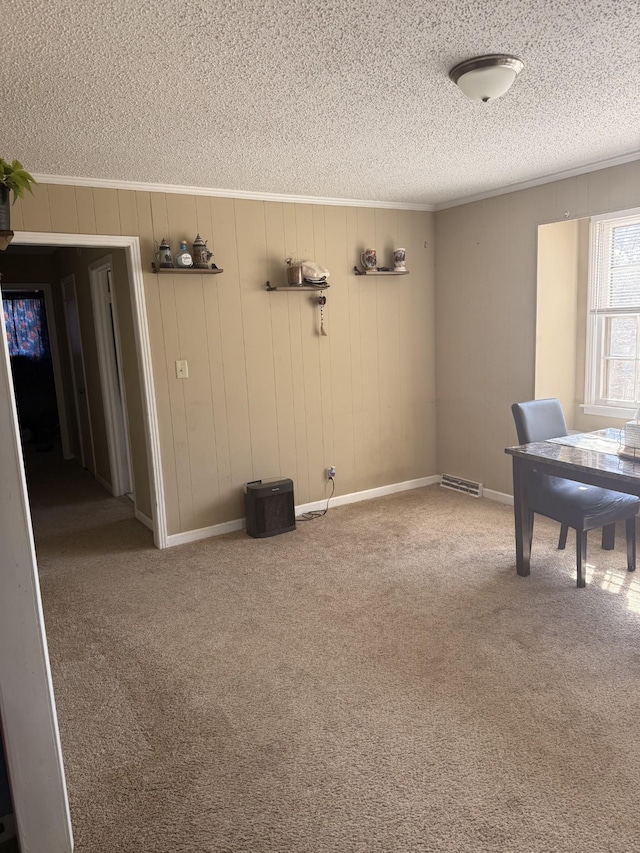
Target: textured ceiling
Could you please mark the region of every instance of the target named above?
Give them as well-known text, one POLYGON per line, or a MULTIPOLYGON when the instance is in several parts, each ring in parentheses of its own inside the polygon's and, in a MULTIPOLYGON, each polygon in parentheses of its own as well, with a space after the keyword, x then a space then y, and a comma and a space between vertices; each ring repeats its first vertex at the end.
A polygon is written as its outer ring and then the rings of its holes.
POLYGON ((19 158, 32 173, 325 197, 436 204, 635 152, 640 149, 640 6, 637 0, 365 0, 165 0, 72 2, 59 0, 4 0, 0 118, 0 156, 19 158), (467 100, 448 78, 448 69, 463 58, 493 52, 513 53, 525 61, 525 69, 506 97, 486 105, 467 100))

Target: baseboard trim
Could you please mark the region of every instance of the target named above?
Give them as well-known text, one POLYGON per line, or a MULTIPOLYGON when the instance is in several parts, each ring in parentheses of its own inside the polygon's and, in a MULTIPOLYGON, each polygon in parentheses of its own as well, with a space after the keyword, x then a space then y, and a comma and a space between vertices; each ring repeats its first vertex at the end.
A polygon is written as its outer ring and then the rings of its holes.
POLYGON ((511 506, 513 506, 513 496, 508 494, 493 490, 488 489, 484 489, 483 497, 484 497, 499 503, 511 506))
MULTIPOLYGON (((330 508, 371 499, 440 483, 441 475, 431 475, 431 476, 361 491, 333 497, 330 502, 330 508)), ((321 500, 302 505, 296 507, 296 514, 324 509, 327 504, 327 498, 321 500)))
MULTIPOLYGON (((440 483, 440 475, 432 475, 423 478, 397 483, 349 494, 336 496, 330 500, 330 508, 371 499, 440 483)), ((167 547, 171 547, 205 539, 244 529, 245 525, 245 519, 241 518, 211 526, 169 535, 166 540, 167 547)), ((301 505, 295 507, 296 516, 302 513, 317 510, 324 509, 327 504, 327 498, 321 500, 301 505)))
POLYGON ((153 520, 143 513, 136 507, 135 510, 135 518, 141 522, 144 526, 153 531, 153 520))
POLYGON ((171 547, 221 535, 243 529, 245 525, 244 517, 235 520, 175 534, 169 534, 166 538, 166 546, 171 547))
POLYGON ((113 490, 111 485, 107 480, 95 472, 94 476, 97 482, 104 488, 109 492, 109 494, 113 495, 113 490))

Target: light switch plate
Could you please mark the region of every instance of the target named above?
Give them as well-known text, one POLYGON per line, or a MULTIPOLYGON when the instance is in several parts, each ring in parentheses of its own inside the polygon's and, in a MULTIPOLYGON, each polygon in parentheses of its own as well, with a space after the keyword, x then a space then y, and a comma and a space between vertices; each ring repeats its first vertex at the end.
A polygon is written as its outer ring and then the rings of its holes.
POLYGON ((177 360, 175 364, 176 364, 176 377, 179 379, 184 379, 188 378, 188 364, 186 360, 177 360))

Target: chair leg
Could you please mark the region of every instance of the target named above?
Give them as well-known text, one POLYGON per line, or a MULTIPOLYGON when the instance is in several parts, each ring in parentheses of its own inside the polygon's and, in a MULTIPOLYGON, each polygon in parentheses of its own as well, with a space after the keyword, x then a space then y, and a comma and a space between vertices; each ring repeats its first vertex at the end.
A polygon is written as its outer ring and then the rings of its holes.
POLYGON ((628 571, 634 571, 636 567, 636 516, 626 519, 626 531, 627 559, 628 571))
POLYGON ((558 545, 558 550, 564 550, 566 546, 567 537, 568 531, 568 525, 564 524, 561 524, 560 532, 559 536, 558 545))
POLYGON ((615 546, 615 523, 613 524, 607 525, 602 528, 602 544, 601 546, 603 550, 614 550, 615 546))
POLYGON ((577 588, 585 588, 585 567, 587 551, 587 531, 576 531, 576 552, 577 574, 577 588))

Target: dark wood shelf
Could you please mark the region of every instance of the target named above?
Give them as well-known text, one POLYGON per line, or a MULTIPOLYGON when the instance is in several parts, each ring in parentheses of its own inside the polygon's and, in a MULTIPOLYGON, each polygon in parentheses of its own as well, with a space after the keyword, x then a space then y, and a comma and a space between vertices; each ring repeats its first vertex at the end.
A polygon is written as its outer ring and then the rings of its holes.
POLYGON ((354 266, 354 271, 356 275, 363 276, 392 276, 405 275, 409 274, 409 270, 400 271, 390 270, 386 271, 378 270, 371 270, 363 271, 356 266, 354 266))
POLYGON ((285 291, 294 292, 305 291, 309 292, 327 290, 331 285, 323 283, 315 285, 311 284, 279 286, 272 287, 269 281, 266 281, 266 291, 285 291))
POLYGON ((152 272, 156 274, 204 274, 204 275, 211 274, 219 274, 224 272, 224 269, 212 268, 156 268, 154 263, 152 265, 152 272))

